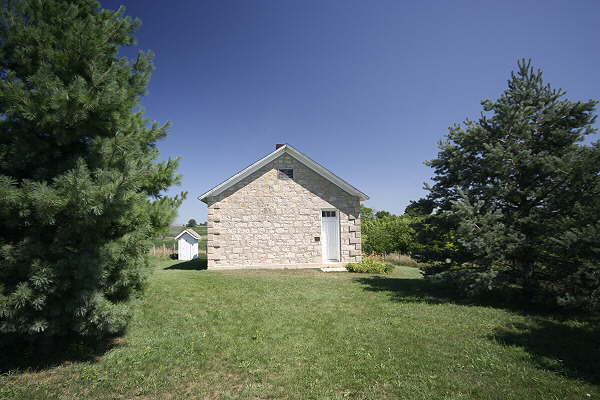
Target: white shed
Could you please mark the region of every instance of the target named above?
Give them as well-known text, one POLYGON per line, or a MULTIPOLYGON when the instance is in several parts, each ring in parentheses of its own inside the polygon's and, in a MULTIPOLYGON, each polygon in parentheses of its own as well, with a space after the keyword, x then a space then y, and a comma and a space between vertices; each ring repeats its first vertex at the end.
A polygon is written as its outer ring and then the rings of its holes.
POLYGON ((193 230, 188 228, 181 232, 176 238, 178 245, 178 260, 190 260, 198 258, 198 241, 200 238, 199 234, 193 230))

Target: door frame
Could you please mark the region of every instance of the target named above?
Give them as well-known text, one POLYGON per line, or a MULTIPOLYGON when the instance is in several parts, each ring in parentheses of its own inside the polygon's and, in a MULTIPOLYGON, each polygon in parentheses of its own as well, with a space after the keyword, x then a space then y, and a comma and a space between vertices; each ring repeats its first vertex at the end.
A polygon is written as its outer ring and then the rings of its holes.
POLYGON ((321 242, 322 262, 327 264, 332 263, 337 263, 341 262, 341 239, 340 216, 340 211, 335 208, 322 208, 319 212, 320 223, 321 235, 321 242), (323 211, 336 211, 336 219, 337 223, 336 225, 338 233, 338 242, 336 247, 337 251, 337 261, 331 261, 326 258, 326 247, 323 232, 323 211))

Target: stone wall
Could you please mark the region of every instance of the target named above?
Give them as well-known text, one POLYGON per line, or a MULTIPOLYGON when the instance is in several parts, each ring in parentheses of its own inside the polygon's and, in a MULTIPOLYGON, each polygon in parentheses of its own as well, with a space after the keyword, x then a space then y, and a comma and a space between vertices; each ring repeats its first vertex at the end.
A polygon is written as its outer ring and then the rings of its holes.
POLYGON ((342 190, 336 185, 325 179, 286 153, 219 194, 208 198, 208 240, 207 247, 209 267, 218 266, 269 265, 286 264, 307 264, 322 263, 321 242, 314 239, 321 236, 321 210, 326 209, 335 209, 339 211, 341 248, 341 262, 360 262, 361 240, 359 211, 360 205, 359 199, 342 190), (292 168, 294 175, 292 180, 278 171, 282 168, 292 168))

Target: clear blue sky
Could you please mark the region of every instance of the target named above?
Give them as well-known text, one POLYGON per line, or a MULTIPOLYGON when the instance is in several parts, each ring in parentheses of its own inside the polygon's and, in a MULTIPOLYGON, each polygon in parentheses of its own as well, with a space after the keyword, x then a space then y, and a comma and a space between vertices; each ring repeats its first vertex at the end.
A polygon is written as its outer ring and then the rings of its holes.
POLYGON ((401 214, 409 201, 424 196, 423 184, 432 174, 422 161, 435 157, 438 143, 451 124, 479 116, 481 99, 498 97, 519 58, 529 58, 544 70, 546 81, 565 89, 570 100, 600 99, 600 1, 358 1, 277 1, 273 0, 207 1, 102 1, 103 6, 111 9, 123 4, 128 15, 139 17, 143 23, 137 34, 139 48, 154 51, 156 68, 143 104, 149 120, 172 121, 169 138, 158 144, 163 157, 181 156, 182 185, 170 192, 185 190, 189 193, 176 221, 183 222, 192 217, 204 222, 207 208, 197 196, 273 150, 275 143, 290 143, 372 197, 365 205, 401 214))

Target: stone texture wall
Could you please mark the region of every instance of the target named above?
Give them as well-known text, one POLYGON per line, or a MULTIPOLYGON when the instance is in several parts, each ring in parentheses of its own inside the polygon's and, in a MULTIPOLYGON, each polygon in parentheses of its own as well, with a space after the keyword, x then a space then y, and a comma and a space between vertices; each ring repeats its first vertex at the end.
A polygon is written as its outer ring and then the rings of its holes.
POLYGON ((339 211, 341 250, 341 262, 360 262, 361 240, 359 210, 360 200, 344 191, 286 153, 278 158, 218 195, 208 198, 208 241, 207 246, 208 266, 230 266, 322 263, 321 242, 314 239, 321 236, 321 210, 326 209, 335 209, 339 211), (292 168, 294 172, 293 180, 278 172, 282 168, 292 168))

